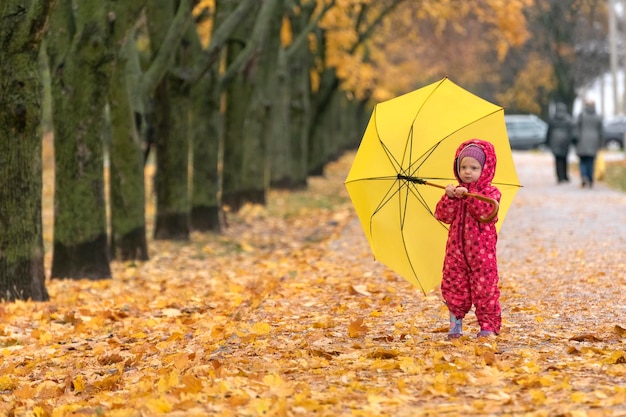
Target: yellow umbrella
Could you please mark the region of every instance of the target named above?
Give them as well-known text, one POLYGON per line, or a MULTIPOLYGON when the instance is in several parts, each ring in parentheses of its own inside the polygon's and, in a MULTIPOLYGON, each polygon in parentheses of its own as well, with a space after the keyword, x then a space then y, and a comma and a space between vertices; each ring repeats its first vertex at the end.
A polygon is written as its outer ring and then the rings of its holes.
POLYGON ((492 184, 502 192, 496 227, 498 232, 520 184, 515 169, 504 120, 504 109, 473 94, 445 78, 440 81, 401 96, 379 103, 375 107, 348 175, 345 184, 375 258, 426 293, 440 285, 448 226, 435 219, 433 215, 437 203, 443 194, 441 188, 450 183, 457 184, 453 172, 453 158, 459 145, 468 139, 477 138, 493 143, 496 152, 497 166, 492 184))

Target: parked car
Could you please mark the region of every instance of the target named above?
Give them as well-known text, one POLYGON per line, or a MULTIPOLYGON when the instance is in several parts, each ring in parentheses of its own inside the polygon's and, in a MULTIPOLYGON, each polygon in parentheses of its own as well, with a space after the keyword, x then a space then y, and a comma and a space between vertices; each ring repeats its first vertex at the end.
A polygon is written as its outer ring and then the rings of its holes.
POLYGON ((535 115, 529 114, 512 114, 510 115, 505 115, 505 122, 511 148, 513 149, 526 150, 538 148, 545 142, 548 124, 535 115))
POLYGON ((626 133, 626 117, 620 116, 615 118, 608 120, 604 123, 603 132, 604 146, 609 149, 624 149, 624 136, 626 133))

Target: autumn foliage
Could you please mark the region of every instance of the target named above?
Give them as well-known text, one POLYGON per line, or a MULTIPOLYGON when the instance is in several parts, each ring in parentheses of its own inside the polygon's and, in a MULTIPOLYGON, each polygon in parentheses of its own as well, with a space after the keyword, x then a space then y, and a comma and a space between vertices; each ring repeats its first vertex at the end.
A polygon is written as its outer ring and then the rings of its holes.
MULTIPOLYGON (((114 279, 102 281, 52 280, 48 285, 52 302, 43 303, 20 302, 0 305, 0 415, 33 416, 133 416, 157 415, 276 416, 340 415, 385 416, 432 415, 558 415, 569 416, 624 415, 626 373, 625 328, 618 309, 623 307, 623 263, 608 254, 595 263, 586 261, 584 250, 563 243, 560 253, 546 248, 541 233, 528 235, 522 246, 514 228, 502 239, 515 247, 515 255, 500 259, 504 314, 503 333, 496 339, 477 340, 474 334, 478 329, 471 313, 467 320, 468 335, 455 341, 447 341, 447 311, 436 291, 426 296, 373 260, 342 183, 354 154, 349 154, 329 167, 326 177, 312 179, 308 192, 273 192, 269 207, 247 206, 237 215, 228 215, 229 225, 221 236, 193 234, 191 243, 151 242, 151 260, 144 263, 113 263, 114 279)), ((521 194, 515 206, 530 213, 538 202, 521 194)), ((520 224, 512 213, 508 220, 520 224)))

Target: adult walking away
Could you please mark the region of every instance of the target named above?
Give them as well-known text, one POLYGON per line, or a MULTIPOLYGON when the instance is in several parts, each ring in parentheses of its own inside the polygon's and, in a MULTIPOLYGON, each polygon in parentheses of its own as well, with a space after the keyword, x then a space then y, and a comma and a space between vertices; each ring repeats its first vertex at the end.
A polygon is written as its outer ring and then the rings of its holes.
POLYGON ((554 115, 549 121, 546 136, 546 144, 551 150, 554 156, 556 171, 557 183, 569 182, 567 159, 570 147, 573 142, 574 123, 567 110, 567 104, 559 102, 556 106, 556 110, 554 115))
POLYGON ((602 128, 603 126, 602 117, 596 113, 595 102, 592 100, 586 100, 583 110, 578 119, 578 136, 576 146, 576 152, 579 158, 580 173, 582 181, 581 187, 593 187, 595 158, 602 145, 602 128))

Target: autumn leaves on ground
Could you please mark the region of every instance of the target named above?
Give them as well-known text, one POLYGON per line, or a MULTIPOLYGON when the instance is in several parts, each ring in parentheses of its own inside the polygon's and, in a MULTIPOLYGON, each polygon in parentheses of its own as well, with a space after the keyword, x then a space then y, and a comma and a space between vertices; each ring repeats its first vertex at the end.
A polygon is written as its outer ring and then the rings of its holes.
MULTIPOLYGON (((229 227, 220 236, 195 234, 190 243, 150 242, 151 260, 144 263, 113 263, 114 278, 103 282, 49 280, 49 303, 0 304, 0 415, 59 416, 145 416, 156 415, 277 416, 552 415, 574 416, 626 415, 626 379, 624 269, 620 248, 605 247, 598 263, 588 262, 579 248, 572 256, 565 248, 553 249, 538 241, 540 225, 506 247, 501 263, 504 329, 498 339, 476 340, 473 313, 468 316, 468 335, 456 341, 446 340, 446 311, 436 291, 426 296, 373 260, 342 183, 353 156, 349 154, 328 167, 325 178, 312 178, 308 191, 287 193, 272 191, 268 208, 246 206, 239 214, 228 214, 229 227)), ((523 194, 516 199, 517 208, 531 213, 538 200, 526 200, 523 194)), ((44 217, 51 222, 49 206, 44 217)))

